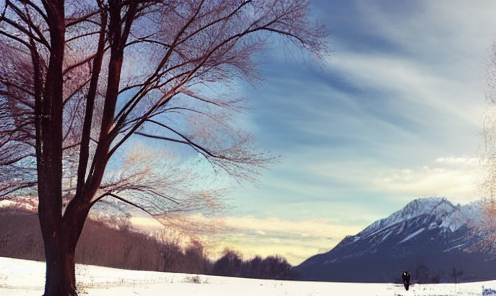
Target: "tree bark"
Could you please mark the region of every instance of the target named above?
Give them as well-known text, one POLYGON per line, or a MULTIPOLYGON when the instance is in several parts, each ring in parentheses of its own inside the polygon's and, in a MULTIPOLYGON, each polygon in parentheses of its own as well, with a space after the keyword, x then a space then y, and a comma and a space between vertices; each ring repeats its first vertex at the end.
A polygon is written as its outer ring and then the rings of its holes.
POLYGON ((45 247, 46 271, 45 296, 72 296, 77 295, 76 279, 75 274, 75 254, 76 246, 82 231, 89 209, 73 207, 67 210, 65 215, 57 230, 55 230, 51 236, 43 236, 45 247))
POLYGON ((75 248, 70 247, 66 236, 61 233, 55 236, 50 243, 54 245, 47 248, 45 245, 46 267, 46 279, 44 296, 73 296, 77 295, 75 276, 75 248))
MULTIPOLYGON (((47 14, 50 38, 50 55, 42 97, 38 97, 36 101, 36 130, 36 148, 38 183, 38 196, 39 202, 38 211, 45 251, 46 269, 45 296, 70 296, 77 295, 75 280, 75 263, 74 258, 76 242, 74 238, 79 236, 64 220, 62 213, 62 180, 63 172, 62 157, 63 137, 62 133, 63 127, 63 67, 65 43, 65 16, 63 0, 42 1, 47 14)), ((39 94, 42 90, 37 90, 39 94)))

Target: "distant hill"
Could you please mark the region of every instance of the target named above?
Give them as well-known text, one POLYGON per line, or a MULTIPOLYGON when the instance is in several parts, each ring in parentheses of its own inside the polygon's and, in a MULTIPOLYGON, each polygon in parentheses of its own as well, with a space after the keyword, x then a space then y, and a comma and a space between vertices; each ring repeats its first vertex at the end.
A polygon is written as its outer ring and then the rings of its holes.
MULTIPOLYGON (((95 219, 87 219, 76 250, 76 262, 80 263, 126 269, 191 273, 205 273, 212 263, 204 256, 202 245, 197 245, 184 249, 173 241, 159 240, 146 233, 137 232, 124 223, 120 222, 111 223, 103 215, 94 215, 95 219)), ((19 205, 3 201, 0 205, 0 257, 7 257, 40 261, 44 261, 44 250, 39 221, 37 213, 23 203, 19 205)))
MULTIPOLYGON (((186 246, 178 244, 180 237, 168 237, 165 233, 158 234, 140 232, 132 228, 124 219, 113 216, 110 212, 95 212, 86 222, 76 250, 76 262, 78 263, 126 269, 142 270, 238 277, 287 280, 297 278, 294 268, 281 256, 269 256, 264 258, 257 256, 249 260, 243 260, 241 254, 233 250, 226 249, 221 257, 215 260, 208 258, 203 245, 199 242, 195 241, 186 246)), ((21 202, 16 202, 5 200, 0 200, 0 257, 6 257, 42 261, 44 260, 44 250, 38 216, 36 210, 36 202, 26 199, 21 202)), ((3 275, 0 271, 0 281, 3 275)))
POLYGON ((349 282, 400 282, 401 273, 406 270, 410 272, 413 282, 464 282, 496 279, 496 259, 494 255, 475 252, 467 252, 466 248, 474 244, 476 240, 469 230, 468 224, 481 216, 481 203, 472 203, 464 206, 454 205, 445 198, 426 198, 412 201, 401 210, 384 219, 375 222, 356 235, 346 237, 334 248, 326 253, 312 256, 297 267, 301 280, 349 282))

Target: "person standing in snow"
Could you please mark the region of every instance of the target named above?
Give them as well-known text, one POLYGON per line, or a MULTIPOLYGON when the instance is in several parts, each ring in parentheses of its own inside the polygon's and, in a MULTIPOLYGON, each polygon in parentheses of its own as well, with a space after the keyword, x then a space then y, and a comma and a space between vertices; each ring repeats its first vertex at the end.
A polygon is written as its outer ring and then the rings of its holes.
POLYGON ((407 292, 409 290, 410 280, 410 275, 408 271, 404 271, 402 274, 402 279, 404 286, 407 292))

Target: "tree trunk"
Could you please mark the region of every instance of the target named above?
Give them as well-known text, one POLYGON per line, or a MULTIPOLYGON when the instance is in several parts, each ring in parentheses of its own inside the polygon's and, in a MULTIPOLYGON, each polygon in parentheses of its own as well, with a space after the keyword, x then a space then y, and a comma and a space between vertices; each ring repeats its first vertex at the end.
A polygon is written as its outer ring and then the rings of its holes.
MULTIPOLYGON (((62 215, 63 139, 63 71, 65 44, 65 9, 63 0, 41 1, 46 11, 47 21, 50 37, 50 54, 48 66, 46 70, 45 87, 36 91, 41 95, 36 98, 35 104, 36 114, 36 148, 39 204, 38 208, 39 218, 44 243, 46 266, 45 296, 70 296, 77 295, 75 281, 75 265, 74 256, 77 239, 74 233, 77 229, 72 229, 66 224, 62 215)), ((33 63, 37 67, 37 62, 34 58, 33 63)))
MULTIPOLYGON (((49 231, 46 230, 50 227, 42 227, 43 240, 45 245, 46 273, 45 292, 44 296, 72 296, 77 295, 75 267, 75 250, 87 216, 89 212, 89 208, 81 208, 73 203, 66 208, 65 214, 58 224, 49 231)), ((42 217, 40 212, 40 218, 42 217)))
POLYGON ((45 245, 46 267, 46 279, 44 296, 77 296, 75 274, 75 249, 69 246, 68 240, 66 236, 56 235, 55 236, 50 243, 54 245, 49 247, 45 245))

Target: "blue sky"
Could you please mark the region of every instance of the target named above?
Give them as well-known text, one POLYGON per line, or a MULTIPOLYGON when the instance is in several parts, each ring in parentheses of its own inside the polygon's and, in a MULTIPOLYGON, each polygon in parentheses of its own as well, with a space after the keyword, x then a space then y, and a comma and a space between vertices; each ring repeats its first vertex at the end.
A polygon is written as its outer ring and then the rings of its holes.
POLYGON ((415 198, 443 196, 455 203, 465 203, 481 198, 477 186, 480 175, 477 157, 487 88, 485 74, 489 51, 496 35, 496 1, 394 1, 312 0, 312 16, 327 24, 331 32, 328 39, 332 52, 321 61, 316 61, 290 48, 278 47, 264 55, 260 68, 265 80, 254 86, 244 82, 238 82, 235 94, 249 98, 249 109, 239 120, 255 137, 261 147, 275 155, 281 155, 281 161, 262 174, 257 184, 234 188, 226 195, 231 208, 215 218, 198 217, 220 223, 228 230, 212 242, 213 253, 227 247, 235 248, 246 256, 280 254, 296 265, 316 253, 328 251, 347 235, 355 234, 377 219, 385 218, 415 198))
MULTIPOLYGON (((360 1, 313 1, 317 17, 326 22, 332 31, 329 39, 333 52, 323 64, 315 65, 310 61, 286 56, 274 57, 262 69, 267 80, 255 90, 247 86, 244 89, 252 104, 249 116, 254 126, 253 130, 262 147, 284 156, 283 163, 265 176, 273 182, 261 182, 269 189, 280 189, 277 180, 284 184, 289 182, 329 190, 327 196, 308 189, 306 198, 288 191, 284 200, 291 201, 307 200, 313 196, 320 201, 335 200, 339 194, 348 201, 362 202, 370 193, 355 182, 349 183, 346 176, 352 171, 374 177, 378 167, 403 170, 432 165, 438 158, 475 156, 479 140, 478 136, 484 100, 485 84, 484 72, 487 53, 492 41, 494 24, 490 12, 493 8, 489 3, 476 8, 469 4, 452 2, 444 4, 417 1, 415 7, 404 7, 396 2, 376 1, 372 3, 360 1)), ((443 193, 426 190, 425 195, 443 193)), ((404 200, 394 204, 393 208, 402 204, 404 200)), ((257 190, 260 195, 265 190, 257 190)))
POLYGON ((312 15, 327 24, 331 31, 329 38, 332 53, 320 63, 289 50, 279 49, 268 55, 260 68, 266 80, 254 87, 242 83, 239 90, 250 100, 250 109, 243 120, 256 137, 260 146, 276 155, 282 155, 281 161, 262 175, 256 187, 248 186, 236 189, 228 194, 234 209, 225 214, 237 233, 228 239, 233 246, 260 253, 277 250, 297 264, 307 256, 328 250, 347 234, 354 234, 377 219, 384 218, 418 197, 445 196, 456 203, 465 203, 480 197, 477 191, 477 151, 479 146, 486 87, 485 73, 489 50, 496 32, 496 3, 492 1, 322 1, 313 0, 312 15), (312 246, 295 249, 298 242, 312 246))

